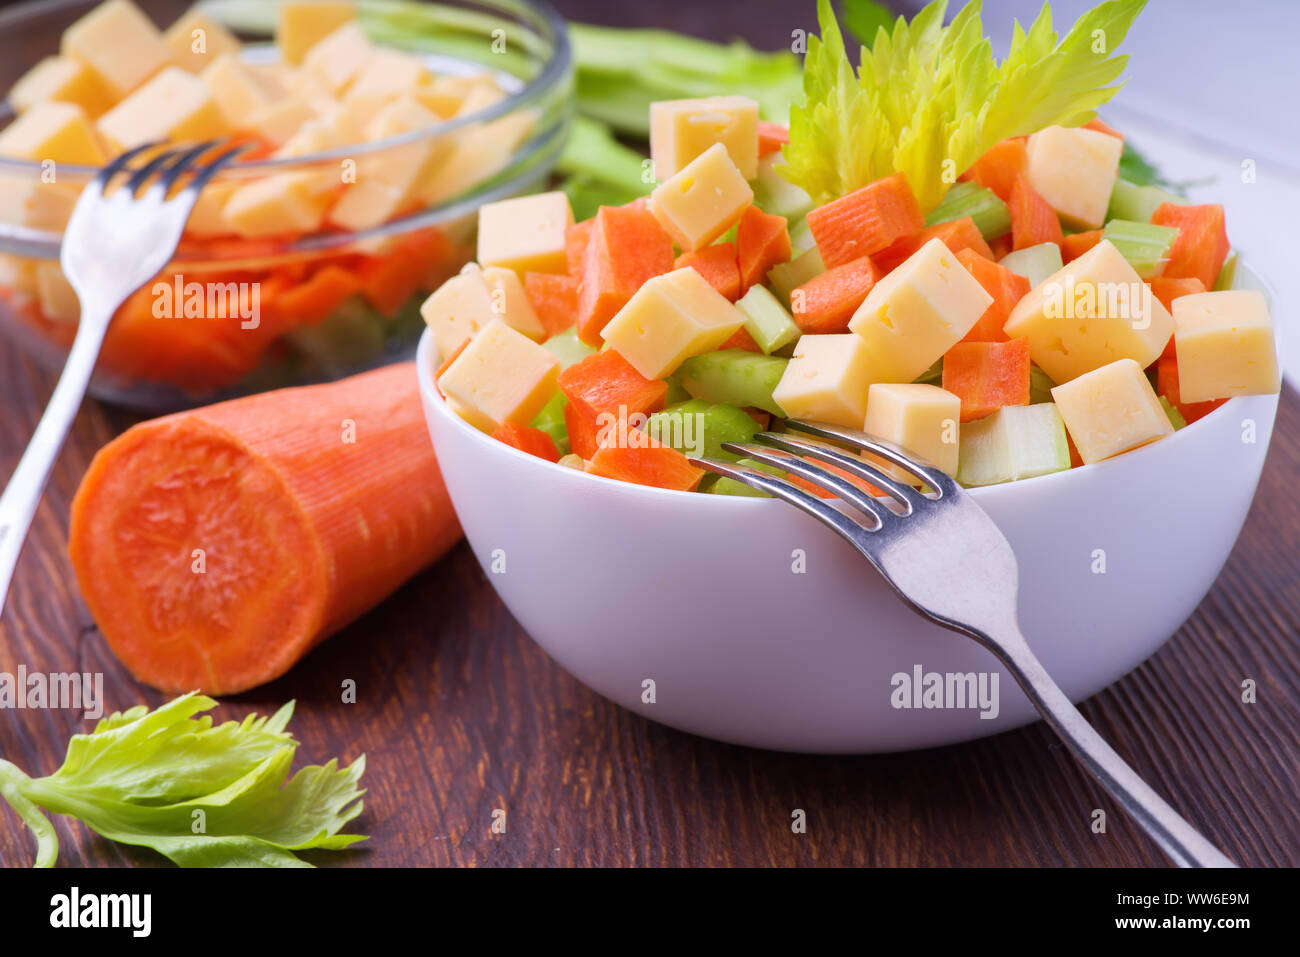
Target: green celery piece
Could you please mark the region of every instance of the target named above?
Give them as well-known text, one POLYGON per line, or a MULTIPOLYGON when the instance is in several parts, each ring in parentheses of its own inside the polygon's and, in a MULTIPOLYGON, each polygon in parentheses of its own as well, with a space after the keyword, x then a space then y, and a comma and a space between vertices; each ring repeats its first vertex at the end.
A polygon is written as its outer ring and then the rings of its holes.
POLYGON ((746 317, 744 328, 755 341, 765 354, 769 355, 799 338, 801 331, 790 314, 765 286, 755 285, 736 302, 736 306, 746 317))
POLYGON ((666 378, 666 382, 668 387, 665 402, 666 407, 682 403, 690 400, 691 396, 682 385, 679 376, 673 375, 666 378))
POLYGON ((916 384, 939 384, 942 380, 942 374, 943 360, 941 356, 924 372, 913 382, 916 384))
POLYGON ((588 180, 612 187, 629 195, 628 201, 649 192, 654 182, 646 182, 646 157, 616 140, 604 124, 583 116, 576 116, 573 121, 568 141, 557 163, 557 169, 561 174, 581 176, 588 180))
MULTIPOLYGON (((720 475, 708 491, 713 494, 749 497, 770 497, 767 493, 753 488, 743 483, 720 475)), ((779 477, 783 474, 780 469, 746 458, 737 459, 736 464, 746 466, 779 477)))
POLYGON ((775 266, 767 273, 767 282, 782 303, 788 302, 794 289, 827 270, 817 247, 813 247, 789 262, 775 266))
POLYGON ((1185 427, 1187 423, 1184 417, 1181 413, 1169 400, 1166 396, 1160 395, 1158 398, 1175 432, 1185 427))
POLYGON ((566 369, 576 364, 585 358, 595 353, 596 349, 580 340, 577 335, 576 327, 571 327, 550 337, 543 343, 543 347, 560 359, 562 369, 566 369))
POLYGON ((561 457, 570 451, 570 444, 563 412, 567 404, 567 398, 562 391, 558 390, 545 405, 530 424, 534 428, 541 430, 551 437, 561 457))
POLYGON ((814 207, 810 196, 802 189, 786 180, 776 169, 782 161, 778 151, 759 160, 758 175, 751 185, 754 192, 754 204, 767 213, 785 217, 792 225, 803 218, 814 207))
POLYGON ((1026 406, 1006 406, 981 419, 961 425, 957 482, 967 487, 998 484, 1068 469, 1071 465, 1064 423, 1054 403, 1040 403, 1026 406))
POLYGON ((1030 404, 1052 402, 1051 390, 1056 384, 1042 369, 1034 364, 1030 365, 1030 404))
POLYGON ((359 295, 345 300, 320 322, 292 330, 285 335, 285 341, 309 360, 310 364, 328 376, 338 376, 348 374, 362 364, 379 359, 384 353, 387 335, 387 321, 359 295))
POLYGON ((1239 260, 1237 252, 1233 249, 1226 258, 1213 287, 1213 291, 1222 291, 1232 289, 1239 260))
POLYGON ((1102 238, 1111 242, 1142 279, 1147 280, 1158 276, 1162 273, 1171 248, 1178 235, 1177 227, 1158 226, 1148 223, 1113 219, 1106 224, 1102 238))
POLYGON ((802 255, 816 248, 816 243, 806 218, 798 220, 791 225, 788 230, 791 242, 791 248, 794 256, 802 255))
POLYGON ((985 240, 992 240, 1010 232, 1011 224, 1009 208, 993 191, 970 182, 959 182, 951 188, 940 203, 925 218, 926 225, 931 226, 960 219, 967 216, 971 217, 985 240))
POLYGON ((1156 209, 1165 202, 1183 205, 1187 202, 1184 198, 1153 185, 1138 185, 1121 179, 1116 181, 1112 191, 1106 216, 1107 221, 1115 219, 1141 223, 1149 223, 1156 209))
POLYGON ((1062 268, 1063 264, 1059 244, 1048 242, 1008 253, 998 263, 1013 272, 1030 280, 1031 288, 1035 288, 1062 268))
POLYGON ((693 457, 719 458, 734 461, 738 456, 721 448, 723 442, 748 442, 760 429, 758 423, 742 409, 726 404, 713 404, 701 399, 693 399, 686 402, 670 406, 650 416, 646 425, 646 432, 657 441, 693 457))
POLYGON ((872 0, 844 0, 843 7, 844 11, 845 27, 860 44, 869 48, 874 45, 879 30, 890 31, 894 21, 894 14, 888 5, 872 0))
POLYGON ((779 416, 785 415, 772 398, 772 393, 784 373, 788 360, 772 356, 759 355, 745 350, 732 349, 711 352, 689 358, 680 366, 679 373, 683 386, 694 396, 712 403, 719 403, 743 407, 755 407, 779 416))
POLYGON ((600 206, 622 206, 636 199, 641 194, 633 194, 617 186, 596 180, 583 174, 575 174, 564 179, 558 184, 569 199, 576 221, 590 219, 596 215, 600 206))

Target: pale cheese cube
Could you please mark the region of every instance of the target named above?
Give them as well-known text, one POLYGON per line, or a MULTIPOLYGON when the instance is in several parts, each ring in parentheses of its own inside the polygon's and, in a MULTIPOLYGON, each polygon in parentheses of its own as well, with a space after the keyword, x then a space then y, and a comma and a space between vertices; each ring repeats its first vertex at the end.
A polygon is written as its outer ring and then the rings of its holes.
POLYGON ((506 93, 496 83, 481 78, 470 84, 454 115, 458 117, 468 116, 486 109, 505 99, 506 93))
POLYGON ((711 243, 736 223, 753 200, 753 191, 721 142, 702 153, 651 193, 649 209, 681 249, 695 251, 711 243))
POLYGON ((529 300, 519 276, 511 269, 493 266, 485 266, 482 271, 483 278, 488 287, 494 315, 500 318, 517 331, 538 342, 546 338, 546 329, 529 300))
POLYGON ((820 421, 860 430, 865 419, 873 373, 870 350, 862 338, 852 333, 842 334, 804 335, 797 341, 791 358, 772 395, 774 400, 788 417, 820 421))
POLYGON ((196 7, 190 9, 169 27, 163 35, 163 40, 169 48, 176 63, 190 72, 197 74, 224 55, 237 55, 241 47, 239 40, 227 29, 204 14, 196 7))
POLYGON ((12 291, 27 296, 35 296, 37 292, 36 272, 39 260, 0 252, 0 290, 12 291))
POLYGON ((537 116, 533 110, 513 113, 488 123, 470 126, 456 134, 449 145, 446 158, 418 189, 419 198, 427 205, 443 203, 461 195, 478 184, 494 176, 508 165, 518 148, 535 126, 537 116))
POLYGON ((1052 396, 1083 461, 1092 464, 1174 433, 1173 427, 1141 366, 1131 358, 1122 358, 1078 376, 1052 389, 1052 396))
POLYGON ((575 220, 567 195, 559 190, 535 195, 508 199, 484 205, 478 211, 477 260, 485 266, 501 266, 520 272, 564 273, 568 270, 565 252, 565 231, 575 220))
POLYGON ((354 20, 356 16, 355 5, 351 0, 286 0, 278 4, 278 19, 276 31, 276 43, 285 62, 292 65, 300 64, 304 57, 316 44, 342 26, 354 20))
POLYGON ((850 321, 849 329, 866 343, 871 355, 872 381, 910 383, 966 335, 993 300, 942 241, 933 238, 874 285, 850 321))
POLYGON ((174 62, 174 58, 161 33, 143 12, 128 0, 109 0, 93 9, 62 33, 60 52, 88 65, 114 99, 124 97, 165 66, 174 62))
POLYGON ((715 144, 722 144, 733 162, 747 181, 755 179, 758 172, 758 103, 744 96, 717 96, 702 98, 652 102, 650 106, 650 145, 656 179, 665 181, 715 144))
POLYGON ((164 69, 102 116, 94 127, 104 139, 119 152, 154 141, 196 142, 218 137, 226 131, 227 125, 211 89, 199 78, 178 67, 171 66, 164 69))
POLYGON ((556 392, 561 361, 550 352, 498 319, 483 328, 438 378, 437 386, 454 404, 454 409, 476 427, 490 433, 505 422, 527 425, 556 392))
POLYGON ((94 119, 111 107, 113 100, 89 66, 80 60, 64 56, 50 56, 42 60, 21 77, 10 91, 8 99, 16 111, 20 113, 42 102, 53 101, 71 103, 81 107, 89 118, 94 119))
POLYGON ((0 223, 11 224, 46 232, 62 232, 71 216, 79 194, 79 187, 58 182, 48 183, 29 177, 12 177, 0 175, 0 223))
POLYGON ((398 216, 409 204, 404 191, 374 179, 366 179, 347 186, 328 211, 327 218, 330 225, 340 229, 357 232, 373 228, 398 216))
MULTIPOLYGON (((872 383, 868 389, 865 421, 862 431, 894 443, 950 475, 956 475, 958 466, 960 407, 960 397, 935 385, 908 383, 872 383)), ((911 480, 911 475, 894 466, 888 466, 886 470, 900 479, 911 480)))
POLYGON ((198 76, 208 88, 226 124, 233 128, 243 128, 249 117, 277 97, 280 92, 276 90, 262 77, 256 74, 231 53, 218 55, 198 76))
POLYGON ((1027 143, 1027 178, 1029 183, 1058 214, 1066 224, 1082 229, 1093 229, 1103 225, 1112 191, 1118 178, 1119 161, 1124 144, 1120 138, 1089 129, 1050 126, 1030 136, 1027 143))
POLYGON ((1281 384, 1273 326, 1267 301, 1261 292, 1251 290, 1226 290, 1180 296, 1172 302, 1180 401, 1190 403, 1243 395, 1278 393, 1281 384))
POLYGON ((494 312, 491 292, 483 276, 481 267, 471 262, 458 274, 447 280, 425 300, 421 307, 421 314, 432 333, 439 353, 444 359, 452 354, 466 341, 497 318, 494 312))
MULTIPOLYGON (((441 140, 421 138, 415 141, 387 147, 360 155, 356 161, 355 184, 348 187, 330 212, 329 219, 335 225, 355 230, 373 227, 387 221, 407 208, 419 205, 417 192, 436 168, 447 159, 447 150, 441 140)), ((402 97, 386 105, 365 128, 369 140, 379 140, 424 128, 437 122, 432 113, 411 97, 402 97)))
POLYGON ((66 278, 57 262, 49 261, 42 261, 36 265, 35 273, 38 299, 42 315, 46 318, 54 321, 76 323, 80 317, 80 304, 76 293, 66 278))
POLYGON ((222 216, 235 232, 247 238, 314 232, 321 226, 328 201, 319 190, 319 173, 298 171, 271 175, 239 186, 233 190, 222 209, 222 216))
POLYGON ((224 208, 230 197, 238 187, 237 183, 229 181, 211 182, 203 188, 185 225, 186 234, 198 238, 206 238, 230 234, 234 231, 224 215, 224 208))
POLYGON ((36 161, 99 166, 106 161, 105 155, 84 112, 76 104, 52 101, 38 104, 19 116, 0 132, 0 156, 36 161))
POLYGON ((434 77, 427 78, 417 86, 412 95, 435 114, 442 118, 449 118, 457 114, 467 94, 475 85, 475 78, 463 76, 442 75, 434 77))
POLYGON ((1028 337, 1032 359, 1054 382, 1062 383, 1121 358, 1131 358, 1144 368, 1160 356, 1173 332, 1174 320, 1112 243, 1104 240, 1035 287, 1015 305, 1003 328, 1008 337, 1028 337))
POLYGON ((354 22, 348 22, 336 29, 310 48, 302 62, 303 69, 323 79, 335 94, 341 93, 347 85, 357 77, 375 54, 375 49, 359 25, 354 22))
POLYGON ((344 101, 365 109, 377 109, 398 96, 412 97, 429 75, 422 62, 413 54, 386 48, 379 50, 366 62, 348 88, 344 101))
POLYGON ((255 133, 261 138, 277 148, 281 147, 291 139, 305 123, 320 116, 319 112, 308 99, 297 95, 288 95, 273 99, 249 113, 240 124, 239 128, 255 133))
POLYGON ((647 379, 659 379, 671 374, 689 357, 716 349, 744 324, 745 316, 694 269, 688 267, 650 278, 615 315, 603 329, 603 339, 647 379))

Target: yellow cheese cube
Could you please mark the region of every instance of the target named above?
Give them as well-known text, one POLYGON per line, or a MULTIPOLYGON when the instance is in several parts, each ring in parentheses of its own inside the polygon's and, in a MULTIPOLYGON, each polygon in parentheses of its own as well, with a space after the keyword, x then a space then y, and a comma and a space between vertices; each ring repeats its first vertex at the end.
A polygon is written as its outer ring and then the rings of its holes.
POLYGON ((1027 143, 1028 162, 1026 172, 1029 183, 1058 214, 1066 224, 1083 229, 1093 229, 1103 225, 1111 193, 1118 178, 1118 166, 1123 147, 1122 139, 1094 130, 1050 126, 1030 136, 1027 143))
POLYGON ((437 384, 461 415, 477 428, 490 433, 503 423, 528 424, 556 392, 561 361, 550 352, 498 319, 483 327, 439 378, 437 384))
POLYGON ((11 291, 27 296, 35 296, 37 292, 36 271, 39 261, 35 259, 8 254, 0 252, 0 290, 11 291))
POLYGON ((798 340, 785 371, 773 392, 773 399, 789 417, 821 421, 860 430, 865 419, 873 371, 869 348, 860 336, 849 333, 804 336, 798 340))
POLYGON ((1083 461, 1091 464, 1174 433, 1173 427, 1141 366, 1134 359, 1124 358, 1090 371, 1052 389, 1052 396, 1083 461))
POLYGON ((235 232, 246 238, 313 232, 320 228, 329 197, 322 197, 319 187, 319 173, 300 171, 275 174, 236 187, 222 209, 222 216, 235 232))
POLYGON ((18 112, 22 112, 42 102, 53 101, 72 103, 80 107, 92 120, 112 106, 112 99, 90 67, 81 61, 66 56, 50 56, 42 60, 19 79, 9 93, 9 101, 18 112))
POLYGON ((61 232, 67 224, 79 195, 80 187, 59 182, 47 183, 33 177, 0 176, 0 223, 16 225, 47 232, 61 232))
POLYGON ((650 106, 650 144, 656 179, 664 182, 715 144, 722 144, 746 181, 754 179, 758 171, 758 105, 754 100, 741 96, 718 96, 703 98, 653 102, 650 106))
POLYGON ((681 249, 694 251, 708 245, 728 230, 740 217, 753 200, 753 192, 740 171, 732 161, 724 144, 718 143, 703 152, 651 193, 649 209, 681 249))
POLYGON ((276 42, 284 61, 292 65, 300 64, 304 57, 316 44, 339 28, 355 19, 355 7, 351 0, 286 0, 278 5, 278 20, 276 32, 276 42))
POLYGON ((459 117, 466 116, 482 111, 504 99, 506 94, 500 87, 493 83, 480 81, 472 83, 454 115, 459 117))
POLYGON ((118 152, 154 141, 196 142, 218 137, 226 131, 227 126, 212 91, 202 80, 178 67, 171 66, 164 69, 102 116, 96 123, 95 129, 118 152))
POLYGON ((363 66, 347 89, 345 102, 367 109, 379 109, 387 102, 399 96, 414 96, 415 92, 429 77, 428 71, 416 56, 401 51, 385 48, 375 52, 363 66))
POLYGON ((174 62, 174 58, 161 33, 141 10, 128 0, 108 0, 94 8, 66 30, 62 35, 61 52, 88 65, 112 97, 118 99, 124 97, 165 66, 174 62))
POLYGON ((323 38, 310 49, 302 61, 303 69, 323 79, 331 90, 338 94, 358 75, 375 54, 375 49, 359 25, 354 22, 348 22, 323 38))
MULTIPOLYGON (((935 385, 908 383, 873 383, 868 388, 866 417, 863 431, 896 444, 954 477, 957 473, 959 443, 960 397, 935 385)), ((910 481, 912 476, 894 466, 888 466, 887 472, 910 481)))
POLYGON ((217 56, 199 75, 201 80, 209 90, 226 124, 233 128, 243 128, 251 115, 277 97, 278 91, 271 87, 264 78, 256 74, 232 54, 227 53, 217 56))
POLYGON ((231 234, 233 230, 231 225, 224 216, 224 208, 230 197, 238 187, 238 183, 227 181, 209 183, 200 194, 186 224, 185 233, 198 239, 231 234))
POLYGON ((199 73, 219 58, 226 55, 237 55, 241 47, 239 40, 224 26, 214 21, 195 8, 191 8, 168 28, 163 35, 163 40, 169 48, 176 63, 191 73, 199 73))
MULTIPOLYGON (((362 118, 351 107, 341 104, 326 105, 315 117, 304 122, 298 129, 274 154, 278 157, 302 157, 344 146, 366 142, 362 118)), ((322 174, 335 184, 342 182, 342 166, 338 160, 328 163, 329 171, 322 174)))
POLYGON ((500 318, 517 331, 537 341, 541 341, 547 337, 547 331, 528 298, 519 276, 511 269, 494 266, 485 266, 482 271, 484 280, 488 287, 494 315, 500 318))
POLYGON ((421 306, 421 315, 431 330, 439 353, 444 359, 452 354, 470 337, 499 317, 494 314, 491 292, 483 276, 481 267, 471 262, 460 273, 444 282, 421 306))
POLYGON ((850 330, 868 344, 872 382, 908 383, 917 378, 954 344, 961 340, 991 303, 992 298, 939 239, 933 239, 875 284, 848 324, 850 330))
POLYGON ((1111 242, 1104 240, 1032 289, 1013 309, 1003 329, 1009 337, 1028 336, 1032 358, 1055 382, 1062 383, 1121 358, 1131 358, 1144 368, 1160 355, 1173 332, 1173 318, 1111 242))
MULTIPOLYGON (((433 170, 446 159, 446 150, 439 140, 425 138, 363 154, 356 160, 355 185, 349 185, 330 212, 330 222, 343 228, 356 230, 377 226, 410 207, 418 205, 416 194, 433 170)), ((366 127, 367 140, 378 140, 423 128, 437 122, 437 118, 412 97, 403 97, 388 104, 366 127)))
POLYGON ((427 78, 421 82, 412 93, 416 99, 441 118, 449 118, 457 114, 467 94, 477 84, 474 77, 443 75, 427 78))
POLYGON ((0 156, 43 162, 49 160, 58 163, 90 165, 102 165, 107 159, 84 112, 75 104, 52 101, 38 104, 19 116, 0 132, 0 156))
POLYGON ((80 307, 77 295, 63 273, 58 263, 53 261, 40 261, 35 268, 38 300, 43 317, 56 321, 76 323, 80 320, 80 307))
POLYGON ((419 187, 418 195, 424 203, 431 205, 445 202, 461 195, 474 186, 494 176, 508 165, 519 146, 532 130, 537 118, 534 111, 520 111, 485 124, 471 126, 455 134, 447 149, 446 157, 419 187))
POLYGON ((646 378, 657 379, 671 374, 686 358, 716 349, 744 324, 746 317, 695 270, 687 267, 654 277, 646 282, 604 328, 602 338, 646 378))
POLYGON ((320 114, 306 98, 299 96, 282 96, 260 106, 245 117, 239 128, 256 134, 273 146, 279 147, 290 141, 306 121, 317 119, 320 114))
POLYGON ((478 216, 477 260, 485 266, 495 265, 507 267, 521 273, 527 271, 554 273, 566 273, 565 236, 566 228, 574 223, 574 216, 567 195, 558 191, 503 200, 481 206, 478 216))
POLYGON ((1191 403, 1243 395, 1277 393, 1281 386, 1273 326, 1267 301, 1261 292, 1251 290, 1226 290, 1181 296, 1173 301, 1174 338, 1178 364, 1178 387, 1181 401, 1191 403))

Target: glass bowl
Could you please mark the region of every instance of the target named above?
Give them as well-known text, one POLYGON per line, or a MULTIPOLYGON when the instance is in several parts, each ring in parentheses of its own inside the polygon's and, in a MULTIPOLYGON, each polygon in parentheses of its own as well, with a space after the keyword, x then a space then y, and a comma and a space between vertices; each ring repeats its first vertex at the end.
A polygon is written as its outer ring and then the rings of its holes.
MULTIPOLYGON (((544 183, 566 139, 572 110, 573 63, 562 19, 546 5, 525 0, 458 0, 418 4, 363 0, 357 7, 361 25, 376 43, 416 52, 437 77, 492 78, 505 96, 423 128, 378 140, 286 158, 257 157, 228 166, 206 187, 172 263, 119 310, 107 336, 90 392, 107 401, 151 411, 181 408, 272 388, 333 379, 412 355, 423 325, 418 308, 427 294, 474 257, 477 208, 485 203, 528 192, 544 183), (415 152, 444 156, 430 171, 418 198, 388 218, 347 229, 333 227, 242 236, 226 232, 213 214, 233 189, 273 177, 306 177, 337 185, 339 195, 359 181, 358 169, 415 152)), ((60 370, 77 327, 77 302, 58 269, 61 228, 78 193, 97 170, 61 163, 54 175, 38 162, 0 158, 0 327, 46 369, 60 370), (20 216, 21 197, 37 197, 20 216)), ((0 13, 0 89, 6 90, 39 59, 56 52, 61 32, 97 4, 97 0, 37 0, 0 13)), ((250 63, 273 63, 274 3, 220 0, 201 8, 233 29, 246 45, 240 55, 250 63)), ((164 29, 189 5, 146 1, 139 4, 164 29)), ((0 103, 0 129, 13 118, 12 107, 0 103)))

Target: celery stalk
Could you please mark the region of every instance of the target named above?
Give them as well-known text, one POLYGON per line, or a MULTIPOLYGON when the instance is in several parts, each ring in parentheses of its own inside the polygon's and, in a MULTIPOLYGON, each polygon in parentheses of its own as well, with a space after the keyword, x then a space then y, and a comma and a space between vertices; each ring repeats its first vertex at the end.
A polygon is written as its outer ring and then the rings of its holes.
POLYGON ((571 328, 552 336, 543 343, 543 347, 559 358, 563 369, 568 368, 595 352, 597 350, 578 339, 576 328, 571 328))
POLYGON ((570 445, 564 418, 564 410, 567 404, 567 398, 562 391, 557 391, 532 421, 531 426, 544 432, 552 438, 561 456, 569 453, 570 445))
MULTIPOLYGON (((711 494, 716 494, 749 497, 769 497, 766 493, 753 488, 745 484, 726 477, 719 477, 709 490, 711 494)), ((779 469, 747 458, 740 458, 736 463, 779 477, 783 474, 779 469)))
POLYGON ((993 191, 971 182, 959 182, 952 187, 937 206, 926 217, 925 222, 927 226, 953 221, 967 216, 971 217, 984 239, 989 240, 1002 236, 1010 231, 1011 222, 1009 208, 993 191))
POLYGON ((1235 250, 1230 252, 1226 258, 1213 287, 1213 291, 1220 291, 1232 289, 1239 258, 1235 250))
POLYGON ((789 303, 792 290, 827 271, 819 251, 814 247, 789 262, 775 266, 767 273, 767 280, 773 291, 782 303, 789 303))
POLYGON ((789 313, 768 289, 760 285, 754 285, 735 305, 746 316, 745 329, 765 353, 769 355, 799 338, 800 330, 789 313))
POLYGON ((1056 243, 1048 242, 1008 253, 999 261, 1001 265, 1013 272, 1030 280, 1031 288, 1035 288, 1046 279, 1061 269, 1063 265, 1060 248, 1056 243))
POLYGON ((691 456, 735 460, 740 457, 721 448, 724 442, 748 442, 759 430, 759 424, 743 410, 732 405, 710 403, 701 399, 692 399, 686 402, 671 406, 649 417, 645 430, 655 440, 691 456))
POLYGON ((1103 239, 1111 242, 1142 279, 1146 280, 1161 275, 1168 258, 1170 250, 1178 234, 1178 228, 1154 225, 1149 223, 1114 219, 1107 223, 1103 232, 1103 239))
POLYGON ((689 358, 682 365, 679 372, 683 386, 694 396, 712 403, 719 403, 741 407, 755 407, 776 415, 785 415, 772 398, 772 393, 785 371, 787 360, 734 349, 711 352, 689 358))
POLYGON ((1112 191, 1106 216, 1107 220, 1117 219, 1148 224, 1156 209, 1165 202, 1182 205, 1186 203, 1186 199, 1153 185, 1138 185, 1121 179, 1116 181, 1112 191))
POLYGON ((1185 418, 1177 408, 1164 395, 1160 395, 1159 400, 1169 420, 1175 431, 1179 430, 1187 425, 1185 418))

